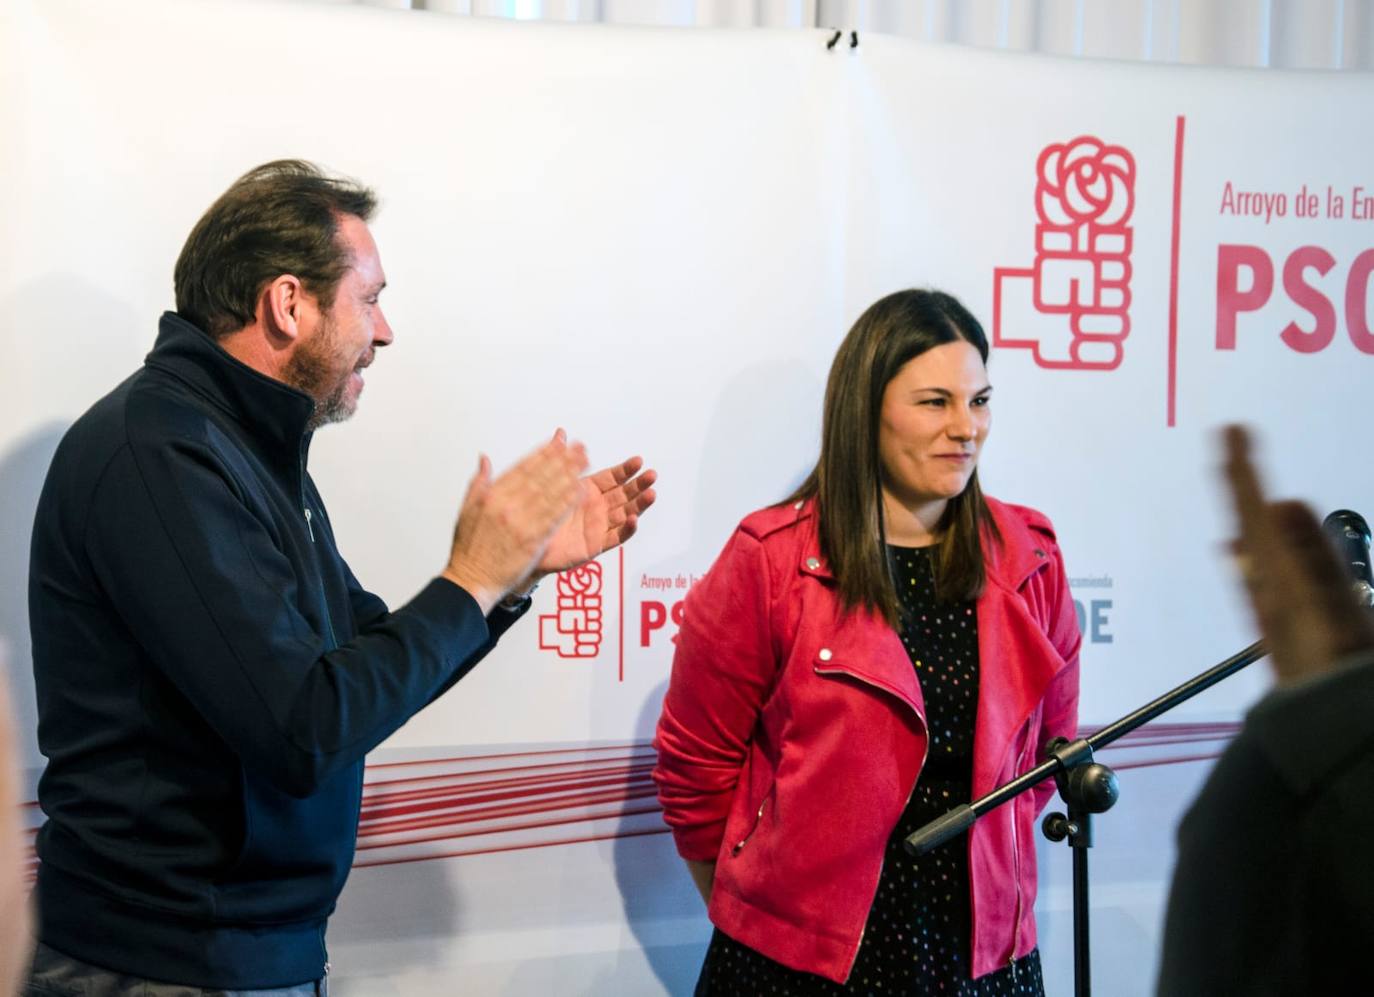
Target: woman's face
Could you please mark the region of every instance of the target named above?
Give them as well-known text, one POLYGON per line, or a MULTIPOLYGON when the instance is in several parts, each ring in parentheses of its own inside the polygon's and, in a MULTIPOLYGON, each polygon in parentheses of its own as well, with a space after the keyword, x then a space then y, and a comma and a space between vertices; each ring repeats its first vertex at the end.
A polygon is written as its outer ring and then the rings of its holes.
POLYGON ((937 505, 942 510, 945 502, 963 492, 975 469, 980 450, 990 428, 990 387, 982 357, 973 345, 961 340, 931 349, 907 362, 886 386, 882 400, 878 444, 884 476, 883 488, 889 497, 912 511, 937 505))

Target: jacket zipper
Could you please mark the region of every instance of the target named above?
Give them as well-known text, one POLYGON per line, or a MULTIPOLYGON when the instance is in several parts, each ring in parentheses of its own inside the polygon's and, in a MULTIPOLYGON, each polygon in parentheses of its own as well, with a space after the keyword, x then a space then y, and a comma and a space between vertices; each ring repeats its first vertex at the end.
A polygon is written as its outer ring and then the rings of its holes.
MULTIPOLYGON (((321 603, 324 614, 324 619, 330 643, 330 650, 339 646, 332 623, 332 617, 328 600, 328 594, 325 590, 322 575, 320 582, 321 603)), ((301 465, 300 490, 300 498, 309 537, 312 545, 316 543, 312 522, 313 516, 304 492, 304 467, 302 459, 301 465)), ((317 573, 321 570, 316 558, 317 573)))
POLYGON ((324 927, 320 927, 320 939, 321 949, 324 955, 325 959, 323 967, 323 975, 320 981, 317 982, 316 989, 317 994, 328 994, 328 979, 332 970, 332 964, 329 959, 324 927))
POLYGON ((1017 821, 1013 812, 1012 819, 1012 838, 1014 869, 1014 879, 1016 887, 1016 913, 1013 928, 1013 936, 1011 949, 1008 958, 1008 964, 1015 974, 1015 967, 1016 951, 1019 941, 1021 922, 1023 914, 1023 900, 1020 879, 1019 837, 1017 827, 1017 821))
MULTIPOLYGON (((1023 914, 1023 894, 1021 885, 1018 823, 1013 809, 1011 824, 1014 872, 1013 873, 1016 891, 1016 915, 1013 927, 1012 945, 1008 957, 1008 965, 1015 980, 1016 975, 1016 951, 1019 944, 1023 914)), ((1037 549, 1038 562, 1016 585, 1012 592, 1019 594, 1031 577, 1043 569, 1047 562, 1043 551, 1037 549)), ((1015 774, 1019 775, 1028 768, 1026 757, 1031 748, 1030 724, 1028 720, 1027 727, 1027 742, 1020 754, 1015 774)))
MULTIPOLYGON (((921 711, 904 699, 898 698, 912 709, 926 733, 921 762, 916 777, 913 781, 902 809, 903 813, 909 804, 928 757, 930 740, 928 723, 921 711)), ((894 695, 890 690, 883 686, 845 669, 835 668, 824 669, 813 665, 813 670, 819 675, 845 675, 890 695, 894 695)), ((865 918, 858 940, 849 958, 847 972, 852 969, 866 933, 867 919, 865 918)), ((879 882, 885 862, 885 848, 884 857, 880 860, 879 882)))
MULTIPOLYGON (((1021 885, 1018 822, 1013 808, 1012 819, 1012 838, 1014 869, 1014 878, 1017 900, 1012 945, 1008 958, 1008 964, 1015 974, 1016 951, 1019 943, 1023 913, 1023 897, 1021 885)), ((1019 775, 1025 768, 1027 748, 1022 748, 1015 774, 1019 775)))

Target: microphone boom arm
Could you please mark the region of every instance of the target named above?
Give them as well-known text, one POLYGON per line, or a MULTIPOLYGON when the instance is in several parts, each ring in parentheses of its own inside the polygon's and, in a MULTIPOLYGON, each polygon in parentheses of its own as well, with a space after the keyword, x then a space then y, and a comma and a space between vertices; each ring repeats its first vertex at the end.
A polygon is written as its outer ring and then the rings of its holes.
POLYGON ((1074 740, 1056 750, 1050 758, 1018 777, 998 787, 972 803, 959 806, 927 824, 906 838, 905 847, 909 854, 923 854, 967 829, 981 816, 1041 782, 1081 763, 1091 762, 1094 752, 1163 714, 1265 656, 1268 652, 1263 642, 1257 642, 1086 738, 1074 740))

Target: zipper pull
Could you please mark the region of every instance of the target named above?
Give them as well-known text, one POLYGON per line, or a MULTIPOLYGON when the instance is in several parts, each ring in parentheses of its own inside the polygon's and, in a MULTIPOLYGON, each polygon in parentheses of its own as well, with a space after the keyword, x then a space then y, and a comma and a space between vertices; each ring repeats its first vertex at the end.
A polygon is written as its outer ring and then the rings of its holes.
POLYGON ((316 542, 313 534, 312 517, 312 511, 308 506, 304 508, 304 515, 307 525, 307 529, 312 543, 316 542))
POLYGON ((749 839, 757 828, 766 807, 767 797, 764 800, 759 806, 753 826, 732 848, 731 852, 732 856, 737 856, 741 851, 749 839))

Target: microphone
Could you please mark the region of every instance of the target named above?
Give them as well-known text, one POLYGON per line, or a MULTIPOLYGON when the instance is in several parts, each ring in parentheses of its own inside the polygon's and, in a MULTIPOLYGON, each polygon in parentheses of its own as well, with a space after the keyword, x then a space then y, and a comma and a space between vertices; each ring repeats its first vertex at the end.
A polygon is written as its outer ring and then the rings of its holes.
POLYGON ((1336 546, 1342 561, 1346 564, 1354 579, 1353 585, 1358 599, 1363 606, 1374 606, 1374 576, 1371 572, 1371 534, 1369 524, 1357 513, 1350 510, 1338 510, 1325 517, 1322 526, 1336 546))

